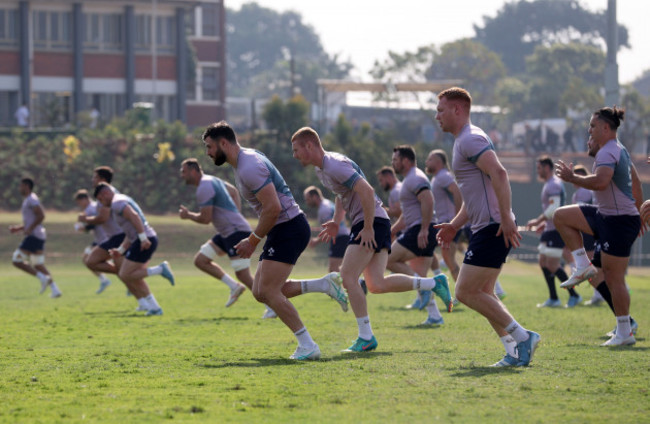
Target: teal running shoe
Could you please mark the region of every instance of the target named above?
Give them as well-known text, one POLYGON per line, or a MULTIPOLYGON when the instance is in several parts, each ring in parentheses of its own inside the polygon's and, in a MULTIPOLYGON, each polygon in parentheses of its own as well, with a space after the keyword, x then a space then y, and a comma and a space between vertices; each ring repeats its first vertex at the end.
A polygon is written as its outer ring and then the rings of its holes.
POLYGON ((528 366, 532 360, 536 349, 538 344, 542 337, 537 333, 528 330, 529 338, 525 341, 517 344, 517 350, 519 358, 519 363, 518 361, 517 366, 528 366))
POLYGON ((149 309, 145 315, 148 316, 158 316, 163 315, 163 311, 160 307, 159 309, 150 310, 149 309))
POLYGON ((301 361, 308 360, 317 360, 321 358, 321 353, 318 345, 314 343, 314 346, 309 348, 298 346, 295 351, 289 358, 292 359, 301 361))
POLYGON ((506 354, 503 358, 496 363, 490 366, 493 367, 508 367, 517 366, 519 360, 508 354, 506 354))
POLYGON ((332 272, 325 277, 329 283, 329 289, 327 295, 333 299, 338 302, 341 308, 344 312, 348 312, 348 297, 345 291, 342 286, 342 280, 338 272, 332 272))
POLYGON ((440 274, 434 277, 436 284, 432 291, 441 298, 447 308, 447 312, 452 312, 453 308, 453 303, 446 275, 440 274))
POLYGON ((162 277, 163 277, 169 281, 172 286, 176 285, 175 284, 175 281, 173 273, 169 264, 167 261, 165 261, 161 263, 162 271, 162 277))
POLYGON ((419 325, 424 326, 439 326, 444 324, 444 319, 441 317, 438 319, 431 317, 426 317, 428 318, 419 325))
POLYGON ((567 303, 565 307, 568 308, 572 308, 578 305, 582 302, 582 298, 579 294, 578 296, 570 296, 567 303))
POLYGON ((378 343, 374 334, 370 340, 366 340, 358 337, 352 345, 346 349, 341 352, 365 352, 373 350, 378 346, 378 343))

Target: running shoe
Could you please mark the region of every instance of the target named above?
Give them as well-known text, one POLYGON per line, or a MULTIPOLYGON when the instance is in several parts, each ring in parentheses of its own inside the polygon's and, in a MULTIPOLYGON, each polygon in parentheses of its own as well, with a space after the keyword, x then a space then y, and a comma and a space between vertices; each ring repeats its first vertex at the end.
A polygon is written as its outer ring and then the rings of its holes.
POLYGON ((138 306, 135 310, 135 312, 144 312, 149 310, 148 308, 142 305, 138 305, 138 306))
POLYGON ((418 294, 418 295, 414 301, 412 302, 414 303, 405 306, 406 309, 414 309, 418 310, 422 309, 421 306, 422 302, 419 293, 418 294))
POLYGON ((568 301, 565 307, 568 308, 572 308, 578 305, 579 305, 582 300, 582 298, 579 294, 578 296, 570 296, 568 301))
POLYGON ((419 310, 421 310, 425 308, 432 300, 433 292, 432 290, 423 290, 419 291, 419 300, 420 298, 419 310))
POLYGON ((146 314, 144 315, 149 316, 158 316, 163 315, 163 311, 161 308, 157 308, 159 309, 148 310, 146 314))
POLYGON ((527 331, 530 337, 525 341, 521 342, 517 344, 517 351, 519 359, 517 366, 528 366, 532 360, 536 349, 538 344, 542 337, 537 333, 531 331, 527 331))
POLYGON ((331 298, 338 302, 341 308, 344 312, 348 312, 348 297, 345 291, 342 286, 342 280, 338 272, 333 272, 328 274, 325 278, 329 283, 329 289, 327 293, 331 298))
POLYGON ((162 271, 162 272, 161 276, 168 280, 173 287, 175 283, 174 275, 168 262, 169 261, 165 261, 161 263, 162 271))
POLYGON ((577 285, 586 280, 592 279, 597 274, 597 270, 591 263, 587 267, 576 269, 567 280, 561 283, 559 287, 566 288, 571 288, 577 285))
POLYGON ((342 352, 365 352, 373 350, 379 345, 374 335, 370 340, 366 340, 358 337, 352 345, 342 352))
POLYGON ((271 308, 267 307, 262 317, 262 319, 270 319, 277 318, 277 314, 271 308))
POLYGON ((599 346, 607 347, 610 346, 619 346, 632 345, 636 343, 636 339, 635 339, 634 335, 630 334, 629 336, 624 338, 620 338, 616 335, 612 336, 609 340, 599 346))
POLYGON ((246 288, 243 284, 239 284, 236 288, 232 289, 231 289, 229 298, 226 304, 225 303, 225 307, 228 307, 235 303, 244 292, 246 288))
POLYGON ((491 366, 492 367, 508 367, 517 366, 519 362, 519 360, 509 354, 506 354, 503 358, 491 366))
MULTIPOLYGON (((636 336, 638 328, 638 323, 637 321, 633 321, 632 323, 631 321, 631 333, 636 336)), ((617 328, 615 327, 614 329, 606 334, 607 337, 612 337, 616 335, 616 332, 617 328)))
POLYGON ((51 277, 50 277, 46 275, 44 278, 40 279, 39 277, 39 279, 41 283, 41 287, 39 291, 39 294, 43 294, 46 290, 49 284, 51 284, 52 280, 51 277))
POLYGON ((439 326, 444 324, 444 319, 441 317, 438 319, 431 317, 426 317, 428 318, 419 325, 424 326, 439 326))
POLYGON ((562 307, 562 302, 558 299, 552 299, 548 298, 544 303, 538 304, 537 305, 538 308, 555 308, 562 307))
POLYGON ((452 312, 453 308, 453 304, 447 278, 445 274, 441 274, 434 277, 436 284, 432 291, 441 298, 447 308, 447 312, 452 312))
POLYGON ((506 298, 507 294, 506 292, 498 292, 500 293, 495 293, 497 297, 501 300, 504 300, 506 298))
POLYGON ((600 304, 604 301, 602 298, 598 298, 592 297, 591 299, 585 302, 584 303, 585 306, 600 306, 600 304))
POLYGON ((50 296, 52 298, 58 298, 62 296, 62 292, 59 290, 53 290, 50 296))
POLYGON ((112 282, 108 279, 107 278, 100 280, 100 285, 97 291, 96 290, 96 294, 101 294, 111 283, 112 282))
POLYGON ((298 346, 295 351, 290 357, 290 359, 299 360, 316 360, 320 359, 321 355, 320 349, 316 343, 314 346, 309 348, 298 346))

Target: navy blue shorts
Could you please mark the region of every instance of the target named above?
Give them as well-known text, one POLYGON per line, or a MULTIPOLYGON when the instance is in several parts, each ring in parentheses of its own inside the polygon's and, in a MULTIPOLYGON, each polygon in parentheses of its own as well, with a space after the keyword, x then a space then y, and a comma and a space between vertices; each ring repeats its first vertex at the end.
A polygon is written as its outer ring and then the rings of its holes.
POLYGON ((438 229, 434 228, 434 224, 432 222, 429 227, 428 240, 427 246, 423 249, 418 247, 418 235, 421 228, 420 224, 415 225, 407 229, 396 241, 401 245, 413 253, 417 257, 432 257, 436 246, 438 245, 436 237, 438 229))
MULTIPOLYGON (((379 253, 383 249, 388 249, 389 255, 391 251, 391 225, 389 220, 385 218, 374 218, 373 224, 373 228, 375 235, 375 241, 377 246, 374 253, 379 253)), ((364 224, 363 220, 352 226, 349 239, 348 245, 361 245, 361 239, 356 239, 363 228, 364 224)))
POLYGON ((586 251, 591 251, 595 250, 596 243, 595 239, 592 235, 584 233, 582 233, 583 240, 583 244, 586 251))
POLYGON ((336 243, 330 242, 329 247, 328 256, 331 258, 343 258, 348 243, 349 237, 348 235, 338 235, 336 238, 336 243))
POLYGON ((117 248, 121 245, 125 238, 125 233, 121 233, 111 237, 110 239, 100 244, 99 247, 105 250, 108 251, 111 249, 117 248))
POLYGON ((141 243, 139 238, 134 241, 127 250, 124 255, 125 258, 133 262, 144 263, 148 262, 151 258, 157 247, 158 243, 157 237, 148 237, 148 239, 151 243, 151 248, 144 250, 140 250, 141 243))
POLYGON ((36 237, 31 235, 24 237, 18 249, 33 253, 39 252, 44 250, 45 240, 36 237))
POLYGON ((552 230, 548 231, 544 231, 541 235, 540 242, 545 244, 549 248, 557 248, 561 249, 564 248, 565 244, 560 234, 557 230, 552 230))
POLYGON ((307 220, 304 214, 300 214, 289 221, 275 225, 267 235, 267 239, 264 245, 259 260, 270 260, 295 265, 299 257, 309 243, 311 236, 311 229, 307 220))
POLYGON ((638 236, 641 226, 640 216, 636 215, 619 215, 607 216, 599 213, 596 206, 592 205, 581 205, 580 208, 597 240, 601 251, 607 254, 618 257, 629 257, 631 252, 632 245, 638 236))
POLYGON ((225 238, 219 234, 217 234, 211 239, 213 243, 217 245, 221 250, 227 253, 230 258, 238 256, 234 248, 235 245, 245 238, 249 237, 251 233, 250 231, 238 231, 225 238))
POLYGON ((495 223, 487 226, 476 232, 472 233, 466 253, 464 258, 463 263, 475 266, 500 269, 505 261, 511 247, 506 247, 505 242, 502 235, 496 236, 500 223, 495 223))

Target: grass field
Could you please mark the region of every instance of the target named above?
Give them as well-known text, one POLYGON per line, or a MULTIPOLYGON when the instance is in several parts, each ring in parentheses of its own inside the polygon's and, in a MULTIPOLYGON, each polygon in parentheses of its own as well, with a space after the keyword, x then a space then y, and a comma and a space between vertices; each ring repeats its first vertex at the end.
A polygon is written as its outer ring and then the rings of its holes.
MULTIPOLYGON (((264 308, 247 292, 231 309, 223 307, 229 293, 226 286, 199 273, 191 264, 191 256, 212 230, 179 222, 175 217, 151 217, 162 243, 153 260, 170 259, 177 276, 176 288, 157 276, 148 281, 166 314, 160 317, 146 317, 134 312, 135 300, 126 297, 124 287, 116 281, 102 294, 96 296, 97 280, 77 262, 87 238, 73 233, 70 214, 48 214, 48 265, 64 294, 60 300, 38 295, 39 282, 9 266, 11 254, 21 238, 0 234, 0 314, 0 422, 116 422, 120 423, 177 422, 246 423, 409 422, 618 422, 633 423, 650 422, 650 359, 647 335, 650 297, 649 270, 633 269, 628 281, 632 291, 632 313, 641 325, 636 346, 610 349, 598 347, 615 322, 607 307, 542 310, 534 306, 546 298, 545 284, 536 265, 513 262, 506 265, 501 281, 508 294, 505 303, 521 323, 543 336, 531 368, 497 369, 488 367, 502 356, 503 348, 486 321, 463 306, 444 316, 446 324, 436 329, 416 326, 426 315, 401 308, 412 300, 412 293, 369 295, 370 316, 379 344, 378 351, 360 355, 339 354, 357 336, 353 313, 342 313, 338 305, 321 293, 297 297, 294 303, 324 355, 320 362, 298 363, 287 359, 296 346, 293 335, 277 320, 260 320, 264 308)), ((323 275, 326 262, 308 250, 294 272, 298 278, 323 275)), ((0 214, 0 226, 18 221, 17 214, 0 214)), ((592 290, 582 285, 579 290, 588 299, 592 290)))

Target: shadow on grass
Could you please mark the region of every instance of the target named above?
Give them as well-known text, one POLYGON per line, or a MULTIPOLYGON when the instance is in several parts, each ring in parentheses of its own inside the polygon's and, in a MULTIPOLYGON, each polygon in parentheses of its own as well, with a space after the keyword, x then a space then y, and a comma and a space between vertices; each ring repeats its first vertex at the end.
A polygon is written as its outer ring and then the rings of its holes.
POLYGON ((213 369, 217 369, 233 367, 251 368, 279 366, 290 366, 303 365, 307 363, 329 362, 346 360, 363 359, 371 359, 384 356, 392 356, 392 352, 376 352, 357 353, 347 353, 325 358, 315 361, 298 361, 286 358, 252 358, 245 360, 233 362, 215 363, 214 364, 208 363, 198 364, 199 367, 213 369))
POLYGON ((233 316, 235 317, 219 316, 221 317, 199 318, 184 318, 175 320, 175 323, 182 324, 196 324, 209 323, 230 322, 245 321, 249 321, 249 317, 241 317, 233 316))
POLYGON ((456 372, 451 374, 450 376, 455 377, 471 377, 478 378, 490 375, 502 374, 516 374, 520 372, 527 367, 502 367, 480 366, 475 367, 461 368, 456 372))
MULTIPOLYGON (((393 311, 408 312, 413 313, 419 311, 416 309, 407 309, 403 307, 391 306, 381 306, 380 305, 379 310, 384 311, 393 311)), ((467 308, 459 307, 461 308, 454 307, 452 314, 453 313, 460 313, 464 312, 468 309, 467 308)), ((445 314, 449 314, 446 311, 441 309, 440 311, 445 314)), ((427 310, 425 309, 420 310, 424 312, 427 310)), ((439 306, 440 308, 440 303, 439 306)))
POLYGON ((417 324, 413 324, 411 325, 406 325, 402 327, 403 329, 418 330, 435 330, 443 328, 444 324, 442 325, 433 325, 417 324))

